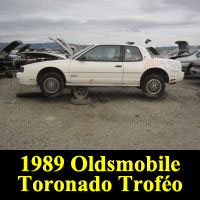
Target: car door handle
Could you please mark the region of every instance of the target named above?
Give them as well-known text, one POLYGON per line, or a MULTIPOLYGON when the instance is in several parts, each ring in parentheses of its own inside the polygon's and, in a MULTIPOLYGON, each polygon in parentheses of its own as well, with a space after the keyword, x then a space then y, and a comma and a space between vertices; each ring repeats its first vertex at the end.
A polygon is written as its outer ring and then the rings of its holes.
POLYGON ((117 67, 118 68, 123 66, 121 65, 116 65, 113 67, 117 67))

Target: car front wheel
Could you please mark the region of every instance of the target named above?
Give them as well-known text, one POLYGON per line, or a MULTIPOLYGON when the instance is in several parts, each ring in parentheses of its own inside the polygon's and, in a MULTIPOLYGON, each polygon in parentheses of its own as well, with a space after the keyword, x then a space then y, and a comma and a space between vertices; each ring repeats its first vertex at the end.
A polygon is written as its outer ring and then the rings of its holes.
POLYGON ((57 73, 53 72, 49 72, 42 75, 42 77, 40 79, 39 84, 41 91, 45 96, 50 97, 54 97, 60 95, 64 88, 64 81, 62 77, 57 73))
POLYGON ((154 74, 151 74, 149 75, 145 78, 144 79, 142 82, 142 89, 145 95, 152 98, 158 98, 162 97, 165 91, 165 82, 162 76, 154 74))

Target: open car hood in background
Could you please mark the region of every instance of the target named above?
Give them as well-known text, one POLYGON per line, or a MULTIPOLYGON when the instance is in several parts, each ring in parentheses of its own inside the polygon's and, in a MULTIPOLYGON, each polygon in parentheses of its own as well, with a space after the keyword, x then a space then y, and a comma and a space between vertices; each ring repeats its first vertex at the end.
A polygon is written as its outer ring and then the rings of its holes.
POLYGON ((189 45, 187 41, 178 41, 174 43, 178 45, 178 48, 173 52, 175 53, 170 54, 170 58, 173 59, 181 58, 184 57, 188 57, 194 54, 198 51, 197 49, 191 50, 189 45))
POLYGON ((22 53, 23 52, 29 48, 30 48, 31 44, 27 44, 23 45, 19 50, 18 53, 22 53))
POLYGON ((71 56, 75 53, 74 52, 70 45, 63 40, 64 39, 57 38, 53 38, 49 37, 49 39, 53 41, 59 45, 61 47, 62 47, 65 52, 66 53, 70 56, 71 56))
POLYGON ((188 42, 184 41, 176 41, 175 44, 177 44, 179 49, 178 55, 182 55, 184 53, 189 53, 190 51, 189 50, 189 46, 188 42))
POLYGON ((14 41, 8 44, 0 50, 2 51, 0 52, 3 52, 9 55, 11 52, 13 50, 18 46, 22 44, 22 42, 20 41, 14 41))
POLYGON ((160 54, 156 48, 152 47, 147 47, 147 49, 149 52, 155 56, 160 56, 160 54))

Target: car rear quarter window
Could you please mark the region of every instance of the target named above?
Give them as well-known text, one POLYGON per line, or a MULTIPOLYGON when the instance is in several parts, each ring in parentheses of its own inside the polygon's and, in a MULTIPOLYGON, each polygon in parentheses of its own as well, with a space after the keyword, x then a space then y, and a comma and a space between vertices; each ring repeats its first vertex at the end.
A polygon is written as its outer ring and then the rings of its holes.
POLYGON ((125 53, 124 57, 125 55, 124 61, 127 62, 138 62, 143 60, 142 54, 141 53, 138 47, 136 47, 126 46, 125 49, 125 53))

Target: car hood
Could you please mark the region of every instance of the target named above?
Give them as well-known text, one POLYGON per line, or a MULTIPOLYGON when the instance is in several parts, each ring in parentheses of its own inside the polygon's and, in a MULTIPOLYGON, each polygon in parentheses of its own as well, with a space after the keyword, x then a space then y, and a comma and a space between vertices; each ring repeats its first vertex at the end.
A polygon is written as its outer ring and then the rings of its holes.
POLYGON ((19 50, 18 53, 22 53, 23 52, 29 48, 30 48, 31 44, 27 44, 23 45, 19 50))
POLYGON ((68 56, 72 56, 74 53, 72 47, 62 39, 60 38, 52 38, 50 37, 48 38, 58 44, 61 48, 63 48, 64 51, 68 54, 70 55, 68 56))
POLYGON ((64 59, 60 60, 54 60, 50 61, 38 62, 29 64, 23 65, 23 68, 28 68, 26 69, 31 68, 40 69, 48 67, 57 67, 57 68, 69 66, 69 65, 71 61, 70 59, 64 59))
POLYGON ((57 59, 66 59, 67 57, 63 54, 59 54, 48 52, 42 51, 44 52, 40 51, 42 52, 38 51, 28 51, 26 52, 22 52, 22 55, 26 56, 30 56, 29 55, 34 57, 35 55, 35 57, 39 56, 43 57, 44 56, 49 56, 53 57, 57 59))

